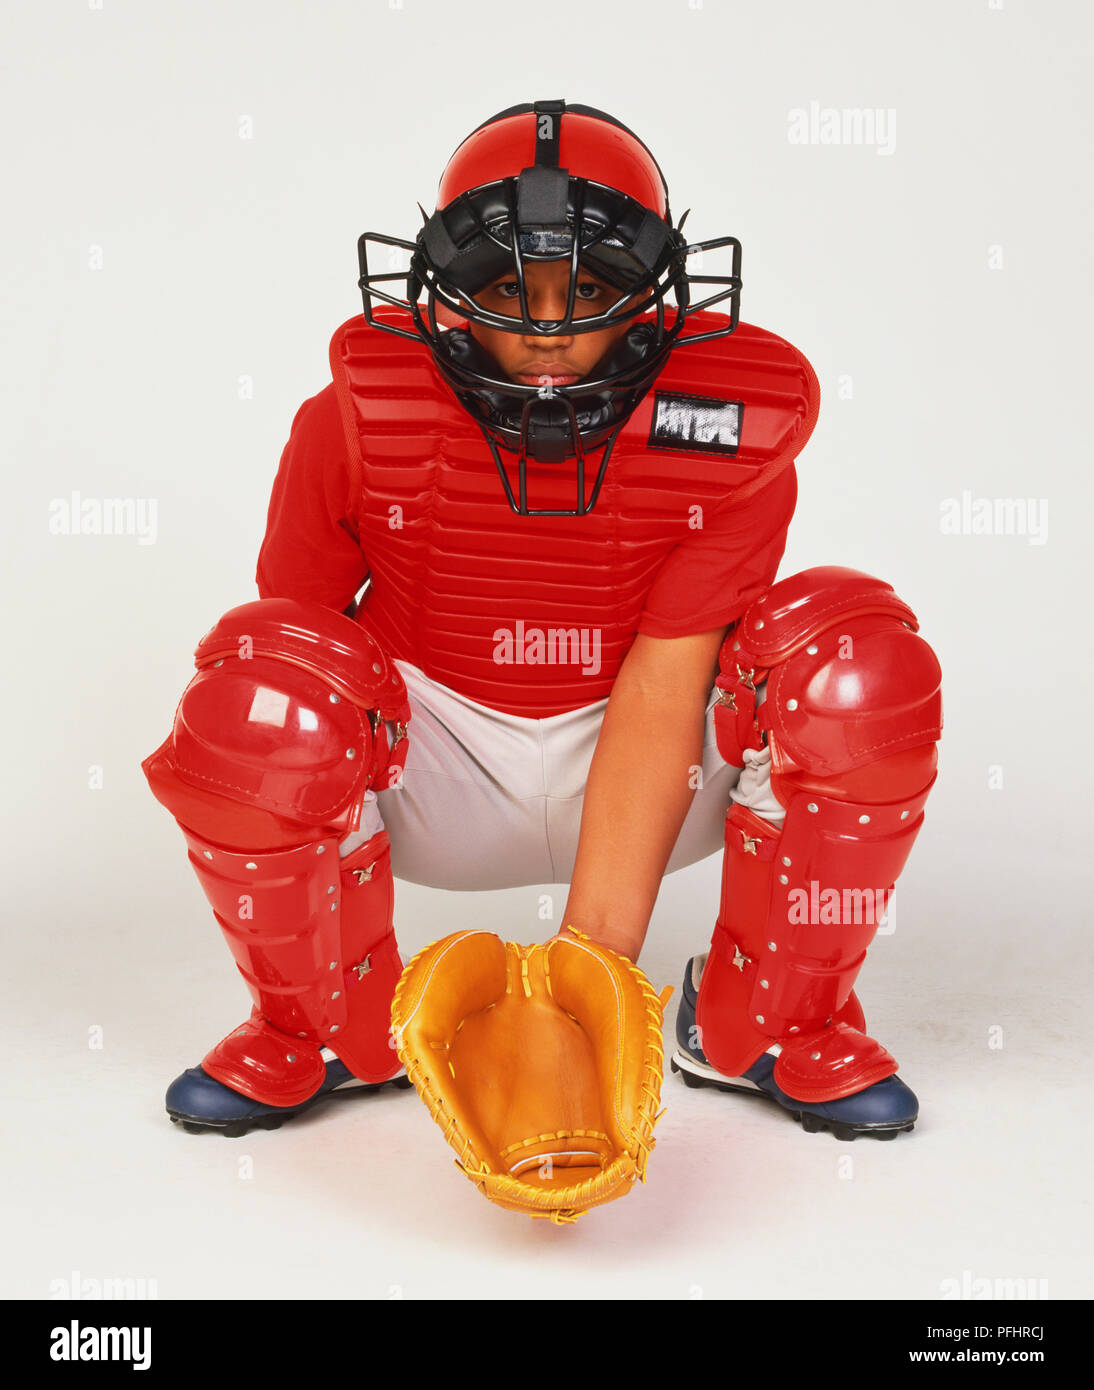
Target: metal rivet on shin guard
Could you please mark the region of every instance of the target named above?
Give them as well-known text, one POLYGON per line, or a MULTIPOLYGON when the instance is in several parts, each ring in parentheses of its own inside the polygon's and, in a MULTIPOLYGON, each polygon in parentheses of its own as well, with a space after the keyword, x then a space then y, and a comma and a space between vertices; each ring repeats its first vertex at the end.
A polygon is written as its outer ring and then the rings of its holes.
POLYGON ((223 665, 223 659, 219 659, 214 662, 214 667, 219 667, 223 665))
POLYGON ((244 865, 247 870, 253 871, 257 870, 258 866, 256 862, 252 861, 249 861, 244 865))
POLYGON ((774 953, 777 949, 777 944, 773 941, 768 941, 768 949, 774 953))
POLYGON ((297 1060, 297 1054, 288 1054, 286 1058, 287 1062, 291 1063, 295 1063, 297 1060))
POLYGON ((821 1054, 819 1051, 815 1051, 810 1054, 812 1060, 820 1060, 821 1054))
POLYGON ((347 759, 354 759, 356 756, 356 750, 353 748, 348 748, 345 755, 347 759))
POLYGON ((788 1032, 791 1033, 798 1033, 800 1030, 799 1026, 796 1025, 789 1027, 788 1032))
POLYGON ((206 850, 202 852, 206 859, 211 860, 213 859, 213 855, 210 851, 206 850))
POLYGON ((325 850, 326 846, 322 844, 318 844, 316 847, 316 854, 322 854, 325 850))
POLYGON ((793 711, 798 708, 798 701, 792 698, 786 701, 786 709, 793 711))
POLYGON ((868 824, 872 818, 868 814, 863 814, 858 818, 859 824, 868 824))
POLYGON ((784 884, 788 884, 788 876, 784 874, 780 874, 778 877, 780 883, 784 884))
POLYGON ((792 862, 790 857, 784 855, 781 860, 782 864, 786 866, 790 866, 792 862))
POLYGON ((740 650, 740 645, 739 641, 735 640, 732 647, 734 651, 740 650))
POLYGON ((815 644, 810 644, 806 649, 807 653, 813 655, 818 654, 818 646, 815 644))
POLYGON ((335 704, 340 702, 340 697, 334 693, 330 693, 329 698, 330 702, 335 704))
POLYGON ((754 628, 758 630, 764 628, 764 620, 760 619, 756 619, 753 624, 754 628))
POLYGON ((339 998, 341 994, 341 990, 337 990, 332 993, 331 998, 333 1001, 339 998))
POLYGON ((337 1032, 339 1029, 339 1024, 332 1024, 330 1028, 331 1033, 337 1032))
POLYGON ((328 887, 327 892, 328 896, 336 891, 336 885, 332 885, 328 887))
POLYGON ((760 1015, 756 1015, 756 1022, 762 1025, 764 1022, 764 1016, 760 1015))
POLYGON ((375 674, 382 674, 382 668, 380 664, 374 662, 372 668, 375 674))
POLYGON ((760 982, 761 987, 765 989, 769 988, 769 982, 765 979, 761 979, 760 982))
POLYGON ((818 808, 817 804, 812 802, 807 804, 807 810, 811 813, 818 813, 818 808))
POLYGON ((331 903, 330 909, 332 912, 337 911, 339 906, 337 901, 331 903))
POLYGON ((337 961, 331 961, 328 968, 333 971, 333 970, 337 969, 338 963, 337 961))
POLYGON ((905 820, 911 812, 907 810, 900 812, 900 820, 905 820))

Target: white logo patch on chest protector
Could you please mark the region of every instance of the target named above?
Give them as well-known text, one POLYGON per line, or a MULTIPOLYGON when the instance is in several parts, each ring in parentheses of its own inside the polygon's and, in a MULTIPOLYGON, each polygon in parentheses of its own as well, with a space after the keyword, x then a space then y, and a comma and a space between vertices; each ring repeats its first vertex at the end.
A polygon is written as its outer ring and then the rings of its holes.
POLYGON ((738 450, 743 412, 743 402, 655 391, 655 402, 648 447, 734 455, 738 450))

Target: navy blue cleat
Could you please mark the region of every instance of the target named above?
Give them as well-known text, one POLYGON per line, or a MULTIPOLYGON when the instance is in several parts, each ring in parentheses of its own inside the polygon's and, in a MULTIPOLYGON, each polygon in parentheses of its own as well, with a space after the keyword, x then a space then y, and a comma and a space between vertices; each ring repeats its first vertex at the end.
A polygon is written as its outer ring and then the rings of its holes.
POLYGON ((840 1100, 817 1103, 802 1102, 786 1094, 772 1078, 776 1057, 766 1052, 740 1077, 726 1077, 711 1066, 702 1052, 695 1020, 698 988, 706 955, 692 958, 685 972, 676 1025, 677 1045, 670 1060, 671 1069, 690 1087, 709 1086, 719 1090, 753 1095, 775 1101, 792 1115, 808 1133, 829 1130, 838 1140, 845 1141, 864 1135, 890 1140, 901 1132, 912 1130, 919 1113, 916 1095, 894 1075, 840 1100))
POLYGON ((332 1053, 326 1060, 326 1077, 317 1092, 302 1103, 288 1107, 265 1105, 241 1094, 211 1077, 199 1066, 186 1071, 172 1082, 166 1093, 166 1109, 171 1120, 190 1132, 215 1132, 230 1137, 239 1137, 254 1129, 276 1130, 286 1121, 327 1100, 338 1100, 378 1091, 388 1084, 400 1089, 408 1089, 412 1084, 404 1072, 388 1081, 374 1084, 362 1082, 332 1053))

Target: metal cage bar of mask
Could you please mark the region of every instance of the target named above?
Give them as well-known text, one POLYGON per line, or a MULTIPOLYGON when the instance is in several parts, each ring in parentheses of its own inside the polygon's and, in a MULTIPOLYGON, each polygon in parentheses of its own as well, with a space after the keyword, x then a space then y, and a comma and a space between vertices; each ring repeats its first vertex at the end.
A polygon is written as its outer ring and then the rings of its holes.
MULTIPOLYGON (((429 279, 420 279, 412 269, 381 272, 370 270, 368 262, 368 242, 404 249, 413 258, 420 243, 376 232, 365 232, 358 238, 359 288, 362 293, 364 316, 368 324, 399 336, 426 341, 433 348, 436 334, 442 331, 436 326, 435 301, 459 318, 504 331, 514 332, 529 329, 544 336, 557 335, 562 321, 535 321, 527 317, 526 303, 522 304, 523 316, 496 314, 474 303, 475 315, 467 315, 465 304, 446 293, 431 269, 429 279), (374 318, 372 298, 406 311, 419 331, 415 332, 374 318), (424 289, 429 297, 430 327, 423 318, 421 301, 408 295, 410 279, 415 279, 418 293, 424 289), (407 291, 400 297, 378 287, 392 281, 402 281, 407 291)), ((729 335, 739 323, 739 300, 743 282, 741 278, 741 244, 737 238, 726 236, 686 245, 681 249, 685 272, 678 277, 677 284, 683 288, 683 305, 678 292, 677 308, 684 320, 729 299, 729 323, 722 328, 698 334, 682 334, 676 337, 676 347, 729 335), (701 275, 686 271, 686 261, 689 256, 732 246, 732 269, 729 275, 701 275), (698 302, 691 302, 690 287, 694 285, 724 286, 698 302)), ((572 321, 572 332, 600 331, 606 326, 600 314, 572 321)), ((613 325, 630 320, 645 310, 638 309, 616 318, 613 325)))

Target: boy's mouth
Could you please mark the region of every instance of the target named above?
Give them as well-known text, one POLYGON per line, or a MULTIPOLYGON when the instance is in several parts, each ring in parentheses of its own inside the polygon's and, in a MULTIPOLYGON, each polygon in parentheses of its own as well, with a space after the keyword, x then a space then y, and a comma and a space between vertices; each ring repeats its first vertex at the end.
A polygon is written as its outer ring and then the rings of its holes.
POLYGON ((514 375, 514 379, 525 385, 539 385, 566 386, 580 380, 580 375, 566 364, 555 362, 534 363, 514 375))

